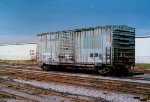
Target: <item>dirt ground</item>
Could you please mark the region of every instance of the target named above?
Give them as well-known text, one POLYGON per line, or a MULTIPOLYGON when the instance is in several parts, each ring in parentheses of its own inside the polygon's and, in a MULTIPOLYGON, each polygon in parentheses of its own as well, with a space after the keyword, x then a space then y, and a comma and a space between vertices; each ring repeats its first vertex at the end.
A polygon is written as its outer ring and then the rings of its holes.
POLYGON ((37 65, 36 60, 0 60, 0 64, 19 64, 32 65, 37 65))
POLYGON ((137 71, 143 72, 148 74, 149 72, 150 74, 150 64, 136 64, 134 70, 137 71))

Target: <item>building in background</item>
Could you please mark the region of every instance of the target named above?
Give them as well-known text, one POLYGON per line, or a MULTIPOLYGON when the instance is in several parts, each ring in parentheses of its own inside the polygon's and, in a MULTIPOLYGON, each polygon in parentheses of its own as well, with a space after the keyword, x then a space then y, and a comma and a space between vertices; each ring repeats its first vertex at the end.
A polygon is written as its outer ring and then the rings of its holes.
POLYGON ((135 62, 138 63, 150 63, 150 36, 142 36, 140 37, 136 37, 135 42, 135 57, 136 55, 135 62))
POLYGON ((8 44, 0 45, 0 60, 31 60, 36 59, 36 43, 24 43, 22 44, 8 44))
POLYGON ((2 42, 0 38, 0 46, 4 44, 2 42))

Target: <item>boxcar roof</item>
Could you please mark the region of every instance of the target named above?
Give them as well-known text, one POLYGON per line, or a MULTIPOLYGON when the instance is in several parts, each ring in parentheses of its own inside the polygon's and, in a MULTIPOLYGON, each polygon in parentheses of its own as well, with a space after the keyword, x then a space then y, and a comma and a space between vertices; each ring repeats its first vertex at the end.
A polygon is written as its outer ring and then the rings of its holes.
MULTIPOLYGON (((67 30, 54 32, 49 32, 43 33, 36 35, 39 36, 49 34, 54 34, 63 33, 72 32, 76 32, 87 31, 97 29, 99 28, 104 29, 110 29, 110 28, 118 26, 119 27, 120 26, 124 27, 128 27, 130 26, 122 25, 106 25, 104 26, 99 26, 95 27, 83 28, 79 29, 67 30)), ((132 28, 131 26, 130 28, 132 28)), ((133 27, 133 29, 134 29, 134 28, 133 27)))

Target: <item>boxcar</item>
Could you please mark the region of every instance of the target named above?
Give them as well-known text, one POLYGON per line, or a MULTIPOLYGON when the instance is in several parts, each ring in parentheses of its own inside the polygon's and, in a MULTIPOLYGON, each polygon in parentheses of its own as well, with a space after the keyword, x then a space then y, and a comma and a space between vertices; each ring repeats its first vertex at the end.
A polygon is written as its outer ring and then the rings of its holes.
POLYGON ((125 25, 110 25, 106 26, 99 26, 95 27, 70 30, 63 31, 53 32, 38 34, 37 37, 38 41, 37 46, 37 61, 41 66, 43 70, 49 70, 61 68, 68 68, 66 67, 75 68, 83 68, 87 69, 91 68, 98 71, 101 74, 106 75, 114 73, 126 74, 129 73, 130 68, 135 65, 135 28, 130 27, 125 25))

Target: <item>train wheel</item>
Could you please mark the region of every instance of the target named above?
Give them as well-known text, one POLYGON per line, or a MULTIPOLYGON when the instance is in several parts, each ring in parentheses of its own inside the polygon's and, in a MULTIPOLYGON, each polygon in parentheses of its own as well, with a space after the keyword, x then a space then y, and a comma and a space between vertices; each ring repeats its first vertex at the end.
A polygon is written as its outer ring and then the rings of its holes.
POLYGON ((43 70, 48 71, 49 70, 49 66, 45 65, 43 65, 42 68, 43 70))
POLYGON ((111 71, 110 68, 106 67, 105 68, 99 69, 97 69, 99 73, 99 74, 104 75, 109 75, 111 71))

